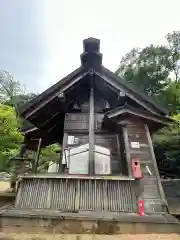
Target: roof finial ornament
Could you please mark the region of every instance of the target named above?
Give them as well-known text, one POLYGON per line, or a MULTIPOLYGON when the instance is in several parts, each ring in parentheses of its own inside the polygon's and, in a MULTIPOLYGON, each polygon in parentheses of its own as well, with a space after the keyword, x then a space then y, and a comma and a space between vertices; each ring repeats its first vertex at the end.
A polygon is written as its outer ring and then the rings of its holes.
POLYGON ((93 38, 89 38, 84 40, 83 41, 84 52, 81 55, 81 62, 83 66, 89 68, 93 68, 97 70, 101 67, 102 63, 102 54, 100 52, 100 40, 98 39, 93 38))

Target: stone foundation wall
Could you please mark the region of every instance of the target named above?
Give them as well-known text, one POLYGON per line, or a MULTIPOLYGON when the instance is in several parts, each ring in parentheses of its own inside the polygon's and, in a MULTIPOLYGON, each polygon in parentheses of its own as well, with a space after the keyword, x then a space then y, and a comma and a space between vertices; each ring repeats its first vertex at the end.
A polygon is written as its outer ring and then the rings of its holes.
MULTIPOLYGON (((179 235, 177 234, 131 234, 111 235, 99 235, 93 234, 94 235, 73 234, 54 234, 56 235, 48 234, 28 234, 25 233, 21 234, 13 234, 3 235, 4 238, 1 239, 6 240, 53 240, 133 240, 158 240, 156 239, 165 240, 179 240, 179 235)), ((1 233, 0 235, 0 240, 1 238, 1 233)))
POLYGON ((169 223, 165 224, 157 223, 125 223, 113 221, 89 220, 79 220, 57 219, 46 219, 24 218, 1 217, 0 221, 1 231, 7 233, 35 233, 50 234, 48 233, 55 234, 106 234, 110 235, 115 234, 121 234, 126 233, 130 234, 145 233, 180 233, 180 228, 178 224, 169 223))

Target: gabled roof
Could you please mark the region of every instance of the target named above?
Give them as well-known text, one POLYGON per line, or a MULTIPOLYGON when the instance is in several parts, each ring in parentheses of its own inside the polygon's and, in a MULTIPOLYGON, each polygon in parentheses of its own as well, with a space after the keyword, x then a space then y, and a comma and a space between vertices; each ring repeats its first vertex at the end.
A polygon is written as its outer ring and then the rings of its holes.
POLYGON ((102 56, 99 52, 99 48, 100 42, 98 39, 90 38, 85 40, 84 41, 84 52, 81 56, 82 65, 77 69, 73 72, 45 91, 32 100, 23 107, 20 112, 20 115, 26 118, 26 114, 30 115, 36 109, 40 109, 55 98, 62 92, 66 90, 77 82, 82 80, 85 76, 94 74, 102 79, 107 83, 112 86, 119 91, 124 91, 126 95, 130 98, 135 101, 146 109, 154 114, 159 115, 166 116, 168 113, 168 111, 160 106, 152 100, 152 98, 141 92, 133 87, 129 86, 123 79, 107 69, 101 65, 102 60, 102 56))

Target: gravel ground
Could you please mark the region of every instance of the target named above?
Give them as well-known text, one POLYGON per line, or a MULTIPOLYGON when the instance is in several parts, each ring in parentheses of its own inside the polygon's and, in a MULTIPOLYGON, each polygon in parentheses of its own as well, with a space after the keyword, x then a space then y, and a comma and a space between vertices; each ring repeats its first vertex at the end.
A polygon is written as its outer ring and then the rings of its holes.
POLYGON ((6 235, 7 237, 0 235, 0 239, 1 240, 180 240, 180 235, 176 234, 166 234, 168 235, 162 234, 138 234, 134 235, 130 234, 114 235, 113 236, 109 235, 70 235, 66 234, 64 235, 58 234, 58 235, 38 234, 10 234, 9 237, 6 235), (2 239, 1 236, 3 237, 2 239))

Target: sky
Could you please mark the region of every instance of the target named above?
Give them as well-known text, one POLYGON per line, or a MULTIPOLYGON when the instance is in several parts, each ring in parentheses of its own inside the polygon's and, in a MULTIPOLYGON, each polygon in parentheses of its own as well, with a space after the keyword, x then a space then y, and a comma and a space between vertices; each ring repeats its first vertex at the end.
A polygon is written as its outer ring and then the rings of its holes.
POLYGON ((122 56, 128 52, 134 47, 143 47, 150 44, 166 44, 165 35, 169 32, 180 30, 180 13, 179 15, 180 4, 179 0, 114 0, 21 0, 0 0, 0 69, 8 70, 26 89, 29 92, 40 93, 80 66, 80 55, 83 50, 82 40, 91 36, 100 39, 101 43, 100 49, 103 54, 103 65, 114 72, 118 67, 122 56))

